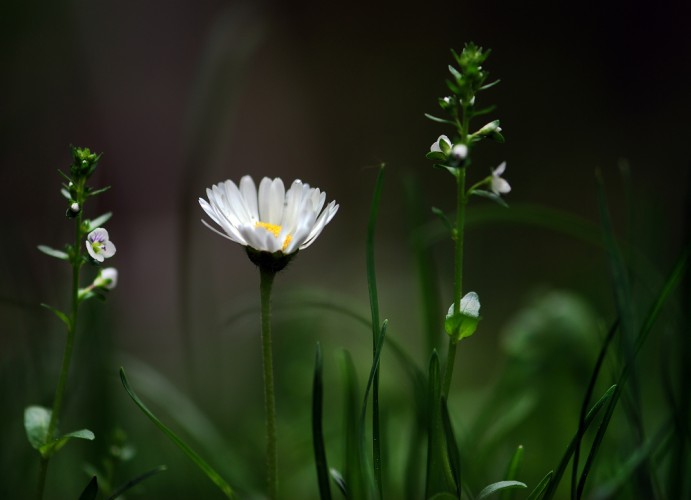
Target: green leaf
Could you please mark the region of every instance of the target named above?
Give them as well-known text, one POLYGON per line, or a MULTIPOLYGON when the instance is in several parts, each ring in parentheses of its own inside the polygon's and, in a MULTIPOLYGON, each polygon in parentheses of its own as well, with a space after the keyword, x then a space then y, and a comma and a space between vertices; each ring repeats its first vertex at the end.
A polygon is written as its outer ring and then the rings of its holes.
POLYGON ((67 189, 66 188, 62 188, 60 191, 61 193, 67 200, 72 201, 72 199, 71 195, 67 189))
POLYGON ((441 413, 441 380, 438 355, 435 350, 431 356, 429 370, 427 402, 428 414, 428 443, 425 498, 430 498, 441 493, 447 493, 458 499, 459 494, 451 467, 441 413))
POLYGON ((182 451, 186 454, 199 469, 206 474, 209 479, 229 498, 234 498, 234 491, 221 476, 171 430, 160 421, 146 406, 139 398, 130 386, 123 368, 121 366, 120 371, 120 378, 125 389, 131 398, 144 414, 182 451))
POLYGON ((469 292, 462 298, 459 313, 454 313, 454 303, 450 306, 445 319, 445 329, 448 335, 452 337, 455 342, 472 335, 476 331, 480 318, 479 314, 480 304, 477 293, 473 292, 469 292))
POLYGON ((448 68, 449 71, 454 78, 458 81, 462 80, 463 78, 462 74, 455 68, 453 66, 449 65, 448 68))
POLYGON ((491 484, 487 486, 480 492, 476 498, 476 500, 481 500, 490 496, 496 493, 506 489, 519 488, 528 488, 525 484, 521 482, 513 480, 509 480, 505 481, 501 481, 491 484))
MULTIPOLYGON (((521 467, 524 453, 524 449, 522 445, 519 445, 516 450, 507 468, 506 477, 507 480, 515 480, 521 467)), ((501 491, 500 500, 510 500, 514 495, 516 489, 506 489, 501 491)))
POLYGON ((138 484, 150 477, 168 469, 165 465, 161 465, 140 475, 128 481, 117 488, 108 498, 108 500, 115 500, 119 497, 138 484))
POLYGON ((102 188, 90 190, 89 191, 87 194, 89 196, 95 196, 107 191, 111 188, 111 186, 107 186, 102 188))
POLYGON ((379 306, 377 288, 374 249, 374 240, 376 232, 376 224, 383 186, 384 174, 384 166, 382 163, 377 176, 367 229, 366 242, 366 265, 372 327, 373 363, 363 405, 363 414, 360 430, 364 438, 364 410, 371 385, 372 389, 372 438, 375 482, 381 497, 382 493, 380 431, 379 403, 378 399, 379 385, 379 374, 378 369, 381 351, 385 335, 387 322, 385 321, 380 331, 379 306))
POLYGON ((52 412, 48 409, 43 407, 34 405, 26 408, 24 412, 24 425, 28 440, 31 445, 34 449, 38 450, 47 443, 48 429, 52 412))
POLYGON ((69 260, 69 256, 66 252, 54 249, 45 245, 38 245, 37 249, 45 254, 61 260, 65 260, 65 261, 69 260))
POLYGON ((470 193, 471 195, 475 195, 483 197, 491 200, 503 207, 507 208, 510 206, 506 202, 501 196, 494 193, 494 192, 478 189, 473 189, 470 193))
POLYGON ((79 496, 78 500, 95 500, 97 496, 98 492, 98 483, 97 478, 94 474, 90 480, 85 488, 79 496))
POLYGON ((372 488, 367 485, 374 482, 370 480, 370 469, 365 466, 366 456, 361 438, 359 415, 360 399, 358 393, 358 385, 356 373, 352 358, 348 352, 344 351, 342 366, 346 386, 344 407, 345 429, 344 435, 345 439, 345 476, 348 489, 348 498, 367 499, 372 498, 372 488))
POLYGON ((425 157, 430 160, 437 162, 442 162, 447 160, 448 155, 440 151, 431 151, 427 153, 426 153, 425 157))
POLYGON ((440 209, 436 207, 432 207, 431 210, 433 214, 440 218, 449 231, 449 232, 453 232, 453 225, 445 213, 445 212, 440 209))
POLYGON ((68 330, 71 329, 71 321, 67 315, 63 312, 47 304, 43 303, 39 304, 45 308, 51 311, 52 312, 67 326, 68 330))
POLYGON ((538 484, 530 494, 526 500, 540 500, 551 481, 555 471, 549 471, 538 484))
POLYGON ((442 169, 447 171, 456 178, 458 178, 459 174, 459 169, 460 168, 441 164, 434 164, 433 167, 436 168, 442 169))
POLYGON ((498 79, 488 84, 486 84, 480 87, 479 89, 480 91, 489 89, 498 84, 502 80, 498 79))
POLYGON ((472 111, 472 116, 475 117, 483 116, 491 113, 496 109, 496 105, 490 105, 492 106, 487 106, 487 107, 472 111))
POLYGON ((460 493, 461 485, 461 467, 460 456, 449 412, 446 398, 442 396, 440 401, 441 407, 441 412, 442 424, 446 441, 450 466, 457 489, 460 493))
POLYGON ((312 435, 315 458, 315 463, 320 494, 321 499, 331 499, 329 475, 325 448, 322 421, 323 415, 323 381, 322 374, 323 370, 321 349, 319 343, 317 343, 315 359, 312 398, 312 435))
POLYGON ((441 118, 436 117, 427 113, 425 113, 424 117, 426 117, 432 121, 439 123, 451 125, 455 127, 456 127, 456 123, 452 122, 452 121, 441 118))
POLYGON ((502 144, 505 143, 505 138, 502 133, 498 131, 494 131, 489 135, 489 139, 490 138, 497 142, 502 144))
POLYGON ((50 457, 61 449, 69 440, 74 438, 88 440, 94 440, 95 436, 93 432, 87 429, 83 429, 71 432, 62 436, 58 437, 49 443, 45 444, 39 448, 39 451, 44 458, 50 457))
POLYGON ((89 231, 100 227, 112 218, 112 212, 108 212, 92 220, 88 221, 89 231))

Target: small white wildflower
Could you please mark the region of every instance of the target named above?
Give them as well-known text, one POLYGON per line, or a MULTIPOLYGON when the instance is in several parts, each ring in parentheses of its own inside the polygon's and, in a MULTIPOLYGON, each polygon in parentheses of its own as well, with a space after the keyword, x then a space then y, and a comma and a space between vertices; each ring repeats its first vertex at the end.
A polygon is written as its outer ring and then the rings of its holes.
POLYGON ((496 132, 501 132, 501 128, 497 119, 493 121, 488 123, 481 128, 476 134, 485 136, 490 135, 496 132))
POLYGON ((504 172, 506 168, 506 162, 502 162, 496 169, 492 170, 492 173, 490 189, 497 195, 506 194, 511 191, 511 187, 507 181, 503 178, 501 176, 504 172))
POLYGON ((76 214, 80 211, 80 207, 78 203, 77 202, 73 202, 70 206, 70 210, 71 212, 76 214))
POLYGON ((93 283, 93 288, 104 288, 110 290, 114 289, 116 287, 118 279, 118 272, 116 268, 110 267, 102 269, 96 278, 93 283))
POLYGON ((99 262, 103 262, 107 258, 112 257, 116 251, 116 247, 109 239, 107 230, 99 227, 90 232, 87 237, 86 243, 86 247, 89 254, 93 259, 99 262))
POLYGON ((219 183, 206 190, 208 201, 199 197, 200 205, 209 218, 224 231, 219 231, 202 219, 203 224, 216 233, 230 240, 257 251, 289 255, 310 246, 338 211, 339 206, 332 200, 322 211, 327 194, 296 179, 286 192, 281 178, 270 179, 266 177, 262 179, 258 191, 252 178, 248 174, 240 180, 239 187, 231 180, 219 183))
POLYGON ((449 138, 445 135, 441 135, 435 143, 431 145, 430 150, 432 152, 440 152, 446 154, 450 151, 453 146, 449 138))
POLYGON ((451 154, 452 158, 457 161, 462 161, 467 157, 468 153, 468 147, 464 144, 458 144, 452 147, 451 154))

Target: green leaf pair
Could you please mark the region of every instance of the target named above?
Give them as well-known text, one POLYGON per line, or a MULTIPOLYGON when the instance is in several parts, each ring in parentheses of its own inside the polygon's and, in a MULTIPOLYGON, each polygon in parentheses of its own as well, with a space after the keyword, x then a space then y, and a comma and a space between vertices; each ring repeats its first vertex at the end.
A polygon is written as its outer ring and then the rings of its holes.
POLYGON ((93 432, 87 429, 77 430, 56 438, 51 439, 49 436, 49 430, 52 411, 48 409, 40 406, 30 406, 25 409, 24 416, 24 425, 28 440, 32 447, 38 451, 44 459, 50 457, 59 450, 72 438, 91 440, 95 438, 93 432))

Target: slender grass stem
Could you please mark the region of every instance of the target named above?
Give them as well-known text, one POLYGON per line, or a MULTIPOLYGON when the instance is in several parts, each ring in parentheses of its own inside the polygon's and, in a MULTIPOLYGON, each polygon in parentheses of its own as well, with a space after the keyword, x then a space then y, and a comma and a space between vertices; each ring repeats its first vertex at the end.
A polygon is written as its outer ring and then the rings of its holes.
MULTIPOLYGON (((61 410, 70 367, 76 330, 79 304, 79 281, 82 262, 82 217, 81 212, 75 219, 75 234, 74 253, 72 263, 72 282, 70 319, 60 372, 47 433, 46 442, 50 443, 54 438, 61 410)), ((42 500, 45 487, 49 457, 42 457, 40 461, 37 498, 42 500)))
POLYGON ((275 395, 274 384, 271 327, 271 295, 275 272, 265 270, 260 267, 261 324, 264 389, 264 393, 266 420, 267 450, 267 475, 268 497, 273 500, 277 499, 277 449, 275 395))

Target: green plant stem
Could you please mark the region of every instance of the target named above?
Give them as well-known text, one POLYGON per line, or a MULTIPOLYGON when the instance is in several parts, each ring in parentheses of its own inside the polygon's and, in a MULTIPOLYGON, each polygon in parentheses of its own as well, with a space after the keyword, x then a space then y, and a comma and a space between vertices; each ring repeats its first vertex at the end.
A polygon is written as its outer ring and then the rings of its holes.
MULTIPOLYGON (((467 201, 465 192, 466 176, 466 172, 465 168, 459 168, 457 179, 457 199, 456 222, 453 235, 455 244, 454 255, 454 312, 460 311, 460 305, 462 294, 463 262, 464 244, 465 209, 467 201)), ((448 397, 455 361, 457 342, 453 336, 450 336, 442 390, 442 396, 448 397)))
POLYGON ((266 420, 267 450, 267 475, 268 497, 273 500, 277 499, 277 449, 276 426, 275 393, 274 387, 273 364, 271 332, 271 293, 275 272, 265 270, 260 267, 261 322, 262 351, 263 361, 264 393, 266 420))
MULTIPOLYGON (((82 261, 82 218, 81 213, 75 218, 75 234, 74 253, 72 263, 72 301, 70 319, 60 373, 53 404, 46 439, 46 443, 53 441, 62 406, 63 399, 68 378, 72 355, 76 330, 79 304, 79 280, 82 261)), ((37 496, 39 500, 43 498, 49 458, 42 456, 39 467, 38 492, 37 496)))

